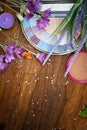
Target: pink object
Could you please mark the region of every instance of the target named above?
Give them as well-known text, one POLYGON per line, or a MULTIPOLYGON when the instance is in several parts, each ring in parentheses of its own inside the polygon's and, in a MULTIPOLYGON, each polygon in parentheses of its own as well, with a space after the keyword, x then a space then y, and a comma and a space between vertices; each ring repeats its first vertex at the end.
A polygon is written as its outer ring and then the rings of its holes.
MULTIPOLYGON (((68 74, 68 75, 73 81, 81 83, 87 83, 87 52, 81 51, 78 55, 71 68, 68 74)), ((73 56, 74 55, 71 55, 68 60, 66 64, 66 67, 68 67, 73 56)))
POLYGON ((12 27, 14 24, 14 18, 12 14, 8 13, 4 13, 0 15, 0 27, 4 29, 8 29, 12 27))

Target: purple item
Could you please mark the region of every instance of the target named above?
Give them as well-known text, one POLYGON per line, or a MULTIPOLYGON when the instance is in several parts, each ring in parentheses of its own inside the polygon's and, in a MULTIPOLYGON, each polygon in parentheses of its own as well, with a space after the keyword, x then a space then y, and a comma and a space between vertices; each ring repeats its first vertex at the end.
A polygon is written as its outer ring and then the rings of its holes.
POLYGON ((12 14, 8 13, 4 13, 0 15, 0 27, 4 29, 8 29, 12 27, 14 24, 14 18, 12 14))
POLYGON ((36 56, 37 59, 42 63, 46 57, 46 54, 42 52, 43 53, 38 53, 36 56))

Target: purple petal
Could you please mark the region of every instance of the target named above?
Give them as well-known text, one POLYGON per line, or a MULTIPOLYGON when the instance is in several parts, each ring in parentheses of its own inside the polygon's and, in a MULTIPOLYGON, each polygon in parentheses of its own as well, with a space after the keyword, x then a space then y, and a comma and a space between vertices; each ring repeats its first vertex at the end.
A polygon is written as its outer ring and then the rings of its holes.
POLYGON ((17 48, 16 48, 14 52, 16 55, 16 57, 20 59, 21 57, 21 53, 25 50, 21 47, 17 48))
POLYGON ((4 57, 4 55, 0 55, 0 71, 3 71, 8 65, 8 64, 4 62, 5 55, 4 57))
POLYGON ((5 62, 8 63, 12 62, 15 58, 14 55, 5 55, 5 62))
POLYGON ((25 17, 27 20, 31 18, 32 16, 33 18, 34 13, 27 13, 25 16, 25 17))
POLYGON ((51 15, 51 11, 52 10, 48 9, 44 11, 44 16, 42 17, 50 17, 51 15))
POLYGON ((41 29, 45 28, 49 23, 50 20, 46 18, 41 17, 41 19, 40 17, 37 21, 37 27, 41 29))
POLYGON ((41 6, 41 4, 42 4, 40 0, 29 0, 27 4, 27 8, 28 8, 30 12, 36 12, 40 10, 41 6))
POLYGON ((16 49, 16 44, 9 44, 6 48, 5 53, 7 54, 5 55, 10 55, 11 53, 11 56, 14 52, 15 47, 16 49))

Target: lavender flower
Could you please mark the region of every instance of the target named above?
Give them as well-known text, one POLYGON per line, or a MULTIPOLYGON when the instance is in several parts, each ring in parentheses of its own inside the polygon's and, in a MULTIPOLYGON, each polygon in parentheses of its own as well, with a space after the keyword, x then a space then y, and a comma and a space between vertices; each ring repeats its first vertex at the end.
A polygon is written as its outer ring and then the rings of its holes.
POLYGON ((45 28, 49 23, 50 22, 49 18, 51 15, 51 11, 52 10, 49 9, 45 10, 42 14, 42 15, 37 21, 37 27, 41 29, 45 28))
POLYGON ((29 0, 27 4, 27 9, 28 7, 29 11, 34 13, 39 11, 41 8, 41 4, 42 4, 40 0, 29 0))
POLYGON ((8 66, 7 62, 6 64, 4 60, 5 56, 4 55, 0 55, 0 71, 2 71, 8 66))
POLYGON ((49 23, 50 20, 48 18, 42 17, 38 19, 37 22, 37 27, 41 29, 45 28, 49 23))
POLYGON ((29 13, 28 13, 25 15, 26 19, 30 19, 34 14, 35 13, 37 13, 41 8, 41 4, 42 4, 40 0, 29 0, 27 4, 27 8, 29 9, 29 13))
POLYGON ((15 44, 11 44, 9 45, 8 45, 5 51, 5 62, 8 63, 9 63, 15 59, 14 55, 14 51, 16 46, 15 44))
POLYGON ((25 50, 21 47, 17 48, 15 48, 14 52, 16 56, 16 57, 20 59, 21 57, 21 53, 25 50))

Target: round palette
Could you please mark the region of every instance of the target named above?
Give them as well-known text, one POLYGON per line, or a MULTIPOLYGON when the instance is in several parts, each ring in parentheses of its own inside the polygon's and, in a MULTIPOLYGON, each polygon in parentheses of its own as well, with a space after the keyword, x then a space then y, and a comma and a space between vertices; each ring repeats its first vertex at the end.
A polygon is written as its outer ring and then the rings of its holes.
MULTIPOLYGON (((39 29, 36 24, 36 22, 37 18, 33 17, 32 18, 28 20, 25 17, 24 20, 22 22, 22 29, 25 36, 29 42, 31 44, 37 49, 43 52, 49 53, 57 41, 60 36, 60 34, 56 34, 51 37, 50 36, 52 33, 59 25, 63 19, 62 17, 60 18, 50 18, 50 22, 48 26, 44 29, 39 29)), ((75 51, 72 48, 72 47, 67 48, 67 33, 66 31, 63 37, 58 46, 54 51, 53 54, 58 55, 56 54, 61 55, 65 54, 75 51)))
MULTIPOLYGON (((81 83, 87 83, 87 52, 85 52, 81 51, 78 55, 72 66, 72 67, 69 72, 68 75, 73 81, 81 83)), ((66 69, 68 67, 70 63, 73 56, 74 55, 71 55, 68 60, 66 64, 66 69)))

